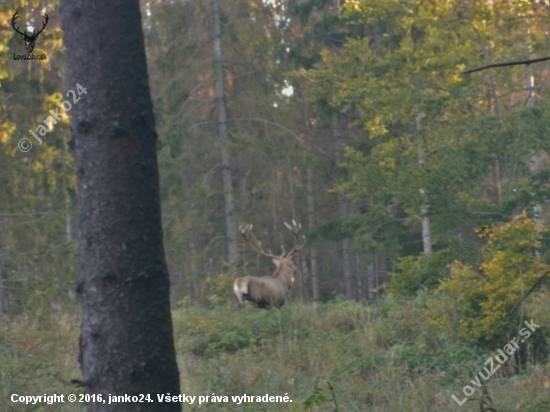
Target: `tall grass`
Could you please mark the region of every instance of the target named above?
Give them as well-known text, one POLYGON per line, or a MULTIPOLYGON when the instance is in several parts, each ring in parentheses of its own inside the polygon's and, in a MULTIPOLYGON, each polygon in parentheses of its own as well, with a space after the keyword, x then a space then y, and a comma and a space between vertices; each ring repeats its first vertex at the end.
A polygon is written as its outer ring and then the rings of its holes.
MULTIPOLYGON (((425 321, 427 307, 421 298, 411 301, 386 300, 377 307, 368 307, 356 302, 339 301, 309 306, 293 304, 278 310, 259 310, 253 307, 238 311, 235 305, 220 305, 207 308, 184 304, 173 311, 176 348, 181 377, 181 392, 187 395, 233 395, 289 395, 293 403, 254 403, 237 405, 233 403, 206 403, 199 406, 184 406, 184 410, 229 411, 408 411, 434 412, 447 411, 480 411, 480 391, 461 407, 450 397, 463 398, 462 389, 476 373, 483 369, 488 353, 450 338, 437 327, 425 321)), ((38 320, 27 315, 0 326, 0 412, 31 410, 9 401, 11 393, 30 395, 61 393, 76 393, 68 380, 80 377, 77 360, 78 315, 53 313, 38 320)), ((485 383, 494 408, 497 412, 520 411, 550 411, 550 365, 530 364, 522 375, 506 376, 504 367, 485 383)), ((72 411, 84 409, 75 404, 42 405, 36 410, 51 411, 72 411)))

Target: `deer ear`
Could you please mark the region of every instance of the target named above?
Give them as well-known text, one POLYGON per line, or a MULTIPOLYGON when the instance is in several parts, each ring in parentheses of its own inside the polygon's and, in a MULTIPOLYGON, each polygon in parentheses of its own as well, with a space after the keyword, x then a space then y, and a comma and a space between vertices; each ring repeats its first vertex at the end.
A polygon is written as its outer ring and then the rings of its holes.
POLYGON ((280 261, 280 259, 278 258, 273 258, 272 260, 275 265, 278 266, 278 265, 280 261))

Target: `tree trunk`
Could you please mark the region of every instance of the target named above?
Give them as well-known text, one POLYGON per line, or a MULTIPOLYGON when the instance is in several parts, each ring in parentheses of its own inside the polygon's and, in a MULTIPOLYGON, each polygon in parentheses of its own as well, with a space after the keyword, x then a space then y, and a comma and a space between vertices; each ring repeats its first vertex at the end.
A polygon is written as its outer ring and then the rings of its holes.
POLYGON ((229 149, 229 138, 227 130, 227 117, 226 102, 224 88, 224 79, 221 46, 221 38, 220 15, 218 0, 212 0, 213 15, 214 23, 214 59, 215 75, 216 107, 218 118, 218 125, 219 143, 221 155, 222 177, 223 182, 225 213, 226 221, 226 229, 228 248, 228 259, 233 272, 238 262, 237 233, 234 211, 233 189, 232 182, 229 149))
MULTIPOLYGON (((429 255, 432 251, 432 244, 430 226, 430 220, 427 214, 428 212, 427 207, 425 190, 420 188, 420 193, 423 199, 421 208, 422 226, 423 254, 429 255)), ((416 115, 416 125, 418 144, 418 161, 420 169, 424 168, 425 161, 425 157, 424 144, 422 138, 419 133, 421 128, 421 114, 416 115)))
MULTIPOLYGON (((315 212, 314 203, 313 180, 313 173, 312 166, 308 166, 306 179, 308 211, 308 221, 310 233, 315 227, 315 212)), ((320 291, 319 278, 317 254, 316 248, 313 244, 310 249, 311 263, 312 291, 312 295, 313 301, 318 301, 320 297, 320 291)))
POLYGON ((378 288, 378 279, 377 272, 378 274, 377 261, 377 255, 373 253, 371 256, 372 261, 367 268, 368 278, 367 283, 368 281, 368 300, 370 304, 376 301, 378 297, 377 286, 378 288))
POLYGON ((360 255, 356 251, 355 256, 356 267, 357 281, 357 294, 356 298, 361 301, 364 299, 364 283, 363 285, 364 268, 360 263, 360 255))
POLYGON ((423 254, 427 255, 431 254, 432 250, 432 245, 430 227, 430 222, 429 217, 426 216, 427 210, 423 207, 421 211, 424 217, 422 219, 422 230, 423 250, 423 254))
MULTIPOLYGON (((304 279, 306 272, 303 271, 303 259, 301 254, 296 254, 293 258, 296 268, 298 268, 297 273, 297 278, 295 282, 296 288, 298 289, 296 293, 298 294, 301 303, 304 304, 307 302, 306 292, 304 289, 305 283, 304 279)), ((291 214, 293 220, 296 221, 296 207, 294 185, 293 170, 291 161, 289 159, 288 164, 289 194, 290 198, 291 214)))
MULTIPOLYGON (((525 106, 532 106, 535 98, 535 86, 534 77, 531 69, 528 64, 525 69, 525 79, 526 97, 525 106)), ((533 176, 543 169, 541 166, 544 155, 543 153, 537 153, 530 156, 529 167, 530 172, 533 176)), ((541 204, 539 202, 533 206, 534 219, 536 220, 536 229, 539 234, 542 230, 543 221, 542 217, 543 211, 541 204)), ((526 25, 526 49, 527 59, 531 59, 530 35, 529 24, 526 18, 523 19, 526 25)), ((540 252, 535 251, 536 255, 540 252)))
MULTIPOLYGON (((525 106, 531 106, 534 101, 535 96, 534 81, 534 77, 530 66, 526 64, 525 68, 526 84, 526 97, 525 106)), ((523 19, 526 26, 525 37, 526 44, 525 42, 526 59, 531 59, 531 48, 530 39, 531 31, 530 33, 529 23, 526 17, 524 15, 523 19)))
MULTIPOLYGON (((377 281, 377 288, 389 281, 388 271, 386 258, 383 254, 379 253, 376 256, 377 265, 376 263, 377 271, 376 275, 377 281)), ((383 292, 378 291, 377 295, 379 299, 383 292)))
POLYGON ((69 244, 72 241, 73 237, 72 223, 71 218, 71 200, 69 191, 67 187, 65 187, 66 205, 66 239, 69 244))
MULTIPOLYGON (((6 260, 6 256, 7 252, 3 239, 2 235, 2 231, 0 230, 0 321, 1 321, 7 318, 8 310, 7 302, 5 292, 3 271, 6 260)), ((3 222, 0 221, 0 229, 3 222)))
MULTIPOLYGON (((530 174, 535 175, 544 169, 544 160, 544 152, 539 152, 541 153, 534 154, 530 157, 529 166, 530 174)), ((543 209, 541 204, 539 202, 533 206, 533 210, 534 218, 536 222, 536 230, 538 233, 542 232, 543 220, 543 209)), ((536 251, 534 252, 538 254, 540 252, 536 251)))
MULTIPOLYGON (((71 211, 72 207, 72 201, 71 196, 69 190, 69 186, 66 181, 64 185, 66 212, 66 217, 65 225, 66 235, 66 239, 68 243, 72 242, 73 238, 73 228, 71 211)), ((62 75, 61 77, 63 90, 67 90, 71 89, 73 85, 70 86, 67 71, 64 67, 62 70, 62 75)), ((69 157, 69 151, 68 146, 69 142, 66 140, 70 138, 70 136, 64 136, 63 143, 64 143, 63 147, 65 156, 69 157)))
MULTIPOLYGON (((187 287, 189 295, 192 300, 199 300, 198 285, 199 273, 197 265, 199 259, 199 255, 196 244, 195 240, 196 236, 196 231, 193 223, 188 224, 188 230, 190 238, 189 244, 189 248, 191 253, 190 266, 190 279, 187 279, 187 287)), ((193 217, 191 221, 195 222, 197 221, 196 217, 193 217)), ((197 216, 195 215, 197 214, 192 212, 192 216, 197 216)))
MULTIPOLYGON (((341 248, 342 246, 342 264, 344 275, 345 294, 347 299, 353 299, 352 273, 351 256, 350 249, 351 245, 351 241, 348 237, 342 240, 341 248)), ((338 160, 343 149, 343 145, 345 142, 345 127, 340 120, 337 115, 334 115, 332 119, 333 125, 333 133, 335 148, 335 159, 338 160)), ((349 214, 349 201, 343 194, 338 193, 339 214, 342 219, 346 219, 349 214)))
POLYGON ((69 86, 76 94, 68 93, 66 103, 72 104, 71 141, 77 174, 77 192, 79 227, 79 280, 77 290, 83 309, 79 359, 83 377, 81 383, 88 395, 101 395, 106 402, 92 402, 87 404, 88 411, 181 411, 180 403, 157 402, 157 394, 180 393, 179 378, 174 347, 169 297, 169 276, 165 259, 162 234, 158 168, 156 154, 157 137, 149 87, 139 4, 137 0, 106 1, 62 0, 63 27, 69 72, 69 86), (109 395, 135 395, 150 394, 152 402, 108 404, 109 395), (79 95, 82 87, 88 88, 86 94, 79 95), (115 28, 122 36, 112 35, 115 28))
MULTIPOLYGON (((351 241, 348 237, 342 240, 342 257, 344 276, 345 290, 346 298, 350 300, 354 298, 353 293, 352 275, 351 260, 351 255, 350 251, 351 245, 351 241)), ((348 217, 349 201, 343 194, 339 193, 338 196, 339 207, 339 211, 340 217, 344 219, 348 217)))

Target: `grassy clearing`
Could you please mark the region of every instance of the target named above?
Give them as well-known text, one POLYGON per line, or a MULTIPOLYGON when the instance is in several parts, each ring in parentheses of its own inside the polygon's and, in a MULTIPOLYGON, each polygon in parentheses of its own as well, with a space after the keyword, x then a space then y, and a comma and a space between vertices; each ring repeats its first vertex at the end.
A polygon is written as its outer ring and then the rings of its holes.
MULTIPOLYGON (((209 403, 196 407, 185 407, 184 410, 271 411, 334 411, 337 404, 338 411, 480 411, 479 390, 461 408, 451 398, 452 393, 462 400, 462 389, 476 373, 483 369, 488 353, 448 338, 438 327, 425 322, 427 308, 421 297, 409 302, 385 301, 378 308, 366 307, 358 303, 341 301, 313 306, 290 305, 280 310, 259 310, 252 307, 239 311, 233 305, 205 308, 184 304, 173 312, 176 347, 181 376, 181 392, 190 395, 288 395, 294 402, 286 404, 257 404, 209 403)), ((68 380, 80 377, 77 361, 78 315, 58 314, 32 318, 26 315, 8 324, 0 324, 0 398, 9 402, 0 406, 1 411, 41 410, 46 411, 73 411, 81 409, 76 405, 43 405, 36 409, 24 408, 9 401, 11 393, 28 394, 77 393, 68 380)), ((503 367, 487 381, 486 386, 496 411, 548 411, 550 407, 550 365, 529 364, 521 375, 507 376, 503 367)))

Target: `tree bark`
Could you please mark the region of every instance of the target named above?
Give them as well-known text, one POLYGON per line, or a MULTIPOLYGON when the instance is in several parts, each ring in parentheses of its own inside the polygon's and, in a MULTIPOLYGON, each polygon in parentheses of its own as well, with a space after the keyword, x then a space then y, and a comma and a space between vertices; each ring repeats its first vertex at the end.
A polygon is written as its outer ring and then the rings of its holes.
MULTIPOLYGON (((426 194, 424 189, 420 189, 420 193, 422 197, 421 215, 422 217, 422 229, 423 251, 424 254, 427 255, 431 254, 432 250, 432 243, 430 227, 430 221, 428 214, 426 199, 426 194)), ((424 144, 420 135, 421 123, 421 116, 419 113, 416 117, 416 127, 418 143, 418 162, 421 169, 424 167, 425 161, 425 157, 424 144)))
MULTIPOLYGON (((297 269, 298 267, 297 274, 298 279, 296 279, 295 284, 297 289, 297 293, 300 298, 300 302, 303 304, 307 303, 306 292, 304 286, 306 285, 304 277, 306 272, 303 271, 303 260, 301 254, 297 254, 293 256, 293 260, 297 269)), ((296 221, 296 206, 294 186, 293 170, 291 161, 289 159, 288 164, 289 194, 290 198, 291 214, 293 220, 296 221)))
POLYGON ((368 284, 368 300, 370 304, 376 301, 378 297, 377 287, 379 286, 378 279, 377 255, 373 253, 371 255, 372 262, 368 265, 367 270, 368 276, 367 280, 368 284))
MULTIPOLYGON (((342 264, 344 275, 345 294, 347 299, 353 299, 352 273, 351 256, 350 249, 351 245, 351 241, 348 237, 342 240, 342 264)), ((343 149, 343 145, 345 142, 345 125, 335 114, 332 119, 333 134, 335 147, 335 159, 338 160, 343 149)), ((342 219, 346 219, 349 214, 349 201, 343 194, 339 193, 338 196, 339 214, 342 219)))
MULTIPOLYGON (((344 278, 346 298, 349 300, 354 299, 352 279, 351 254, 350 252, 351 246, 351 241, 348 237, 342 240, 342 260, 343 264, 344 278)), ((343 194, 339 193, 338 196, 339 207, 339 211, 340 217, 344 219, 348 217, 349 201, 343 194)))
MULTIPOLYGON (((535 83, 531 68, 527 64, 525 71, 525 79, 526 97, 525 106, 532 106, 535 98, 535 83)), ((543 169, 541 166, 543 155, 543 153, 535 153, 530 156, 529 163, 530 174, 535 175, 543 169)), ((542 230, 543 221, 542 217, 543 211, 541 204, 539 202, 533 206, 533 212, 536 223, 536 230, 539 234, 542 230)), ((526 50, 527 58, 530 59, 531 50, 530 41, 530 35, 529 24, 526 18, 524 16, 524 21, 526 25, 526 31, 525 35, 526 43, 526 50)), ((538 250, 534 252, 538 255, 538 250)))
MULTIPOLYGON (((312 232, 316 227, 314 195, 313 174, 313 168, 311 164, 308 164, 306 172, 307 206, 308 208, 308 221, 309 231, 312 232)), ((310 249, 311 269, 311 297, 314 302, 319 301, 320 297, 320 286, 317 251, 315 245, 311 245, 310 249)), ((310 137, 310 121, 307 100, 304 103, 304 113, 305 129, 308 140, 310 137)), ((303 271, 304 275, 306 273, 304 269, 303 271)), ((307 293, 307 288, 304 288, 307 293)))
MULTIPOLYGON (((0 321, 6 319, 8 314, 8 309, 7 302, 4 285, 5 280, 4 279, 3 272, 6 259, 6 255, 7 253, 5 245, 3 239, 2 235, 2 231, 0 230, 0 321)), ((3 223, 0 220, 0 229, 3 223)))
POLYGON ((364 287, 363 283, 364 269, 365 268, 360 265, 360 255, 356 251, 355 256, 356 271, 357 277, 357 294, 356 298, 360 301, 364 299, 364 287))
POLYGON ((68 243, 72 242, 73 238, 73 233, 71 217, 71 199, 69 191, 67 187, 65 187, 65 192, 66 200, 65 198, 66 208, 66 239, 68 243))
MULTIPOLYGON (((315 213, 314 202, 313 179, 313 171, 311 166, 308 166, 306 179, 307 191, 308 215, 308 221, 310 233, 315 227, 315 213)), ((312 295, 313 301, 318 301, 320 298, 320 290, 318 266, 317 253, 315 246, 313 244, 310 249, 311 263, 312 289, 312 295)))
MULTIPOLYGON (((196 243, 194 239, 196 238, 196 232, 195 228, 194 223, 190 223, 188 226, 188 230, 190 238, 189 244, 189 248, 191 253, 190 266, 190 278, 187 279, 187 287, 189 295, 192 300, 199 300, 198 285, 199 273, 197 265, 199 259, 199 255, 196 243)), ((193 209, 191 215, 192 217, 191 222, 196 222, 196 214, 193 209)))
MULTIPOLYGON (((72 242, 73 238, 73 230, 71 210, 72 208, 71 194, 70 194, 68 182, 65 182, 64 187, 65 196, 66 216, 65 215, 66 237, 67 243, 72 242)), ((68 91, 70 88, 66 83, 66 74, 63 77, 63 88, 68 91)), ((64 152, 67 157, 69 155, 67 143, 64 138, 64 152)))
POLYGON ((222 176, 223 183, 226 226, 227 241, 228 247, 228 260, 233 271, 238 262, 237 234, 234 210, 233 190, 229 150, 229 138, 227 130, 227 117, 226 102, 224 88, 224 80, 221 45, 221 38, 220 15, 218 0, 212 0, 213 15, 214 23, 214 57, 215 77, 216 107, 218 118, 218 126, 219 144, 221 156, 222 176))
POLYGON ((157 394, 180 393, 179 378, 174 346, 169 297, 169 277, 165 259, 162 234, 158 168, 156 154, 157 137, 149 87, 139 4, 137 0, 106 1, 62 0, 63 27, 69 72, 69 87, 77 93, 79 84, 87 89, 87 94, 66 98, 72 104, 71 141, 77 174, 77 192, 79 227, 79 280, 77 290, 83 309, 79 359, 83 375, 81 383, 88 395, 102 395, 106 403, 92 402, 87 404, 88 411, 181 411, 180 403, 157 402, 157 394), (108 395, 129 395, 150 394, 152 402, 108 404, 108 395), (113 36, 113 29, 124 35, 113 36))

